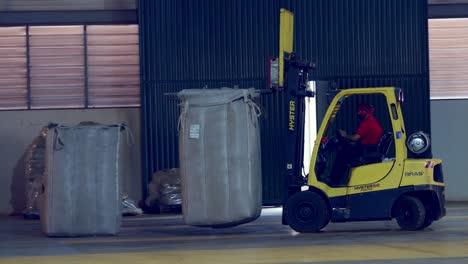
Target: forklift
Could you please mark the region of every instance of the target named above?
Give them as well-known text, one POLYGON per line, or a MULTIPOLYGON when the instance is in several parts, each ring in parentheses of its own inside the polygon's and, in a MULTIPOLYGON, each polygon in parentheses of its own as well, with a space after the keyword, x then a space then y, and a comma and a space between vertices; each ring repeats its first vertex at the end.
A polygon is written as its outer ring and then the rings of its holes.
POLYGON ((427 155, 430 144, 429 136, 423 132, 417 132, 407 137, 401 106, 404 102, 403 89, 396 87, 375 87, 348 89, 327 91, 330 103, 321 121, 313 149, 308 173, 304 173, 304 148, 305 98, 315 96, 318 91, 313 89, 315 65, 298 59, 293 52, 293 40, 294 14, 285 9, 280 9, 280 51, 279 58, 270 60, 270 87, 277 91, 284 93, 287 113, 287 122, 284 127, 287 131, 287 143, 285 172, 285 187, 282 222, 298 232, 319 232, 330 222, 371 221, 395 219, 402 230, 422 230, 446 215, 444 190, 445 186, 442 169, 442 161, 427 155), (340 151, 346 151, 346 146, 359 143, 351 142, 338 133, 340 123, 349 123, 349 115, 358 100, 374 98, 381 116, 387 117, 384 133, 377 145, 366 146, 361 156, 345 165, 344 173, 336 175, 337 155, 340 151))

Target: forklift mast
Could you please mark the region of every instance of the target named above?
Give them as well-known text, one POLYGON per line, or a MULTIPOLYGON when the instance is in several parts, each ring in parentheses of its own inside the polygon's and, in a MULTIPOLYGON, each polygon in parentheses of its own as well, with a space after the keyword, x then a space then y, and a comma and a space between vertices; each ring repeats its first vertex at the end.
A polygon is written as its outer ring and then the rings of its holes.
POLYGON ((290 195, 300 190, 307 182, 302 173, 303 168, 304 150, 305 109, 306 111, 305 97, 313 97, 315 92, 308 90, 309 75, 311 75, 314 65, 306 61, 302 61, 297 58, 293 52, 294 24, 294 13, 282 8, 280 12, 279 58, 270 64, 270 83, 279 90, 285 93, 285 97, 287 116, 287 123, 283 125, 287 127, 286 146, 286 170, 285 175, 283 205, 290 195))
POLYGON ((287 116, 286 154, 286 165, 285 186, 288 188, 285 190, 284 203, 290 195, 301 190, 301 189, 307 182, 306 178, 302 175, 304 155, 304 147, 305 113, 306 108, 305 103, 305 97, 314 97, 314 92, 307 89, 308 87, 309 75, 313 69, 313 65, 307 62, 300 61, 295 59, 294 54, 286 54, 290 57, 284 60, 285 82, 284 88, 287 116))

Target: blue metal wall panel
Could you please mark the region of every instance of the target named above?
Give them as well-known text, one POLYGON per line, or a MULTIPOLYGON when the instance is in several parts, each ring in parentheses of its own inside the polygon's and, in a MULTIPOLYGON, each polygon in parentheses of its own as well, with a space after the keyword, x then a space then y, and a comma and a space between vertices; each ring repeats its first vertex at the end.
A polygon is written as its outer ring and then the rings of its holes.
MULTIPOLYGON (((420 130, 429 131, 429 103, 427 17, 427 2, 423 0, 308 0, 282 1, 260 0, 253 1, 181 0, 139 0, 142 85, 142 103, 144 188, 153 171, 178 165, 177 150, 177 123, 178 113, 177 102, 164 94, 191 88, 231 86, 265 88, 267 56, 277 56, 279 12, 280 6, 288 7, 295 12, 295 49, 298 54, 317 63, 317 78, 336 81, 339 88, 362 87, 384 85, 398 85, 406 90, 408 101, 404 108, 409 131, 420 130)), ((259 102, 264 110, 261 123, 262 141, 263 195, 265 204, 278 204, 281 200, 283 187, 284 133, 283 125, 287 123, 282 95, 262 96, 259 102)))
POLYGON ((298 55, 317 62, 317 75, 321 78, 335 80, 340 88, 349 88, 387 86, 399 86, 404 89, 407 101, 403 106, 408 131, 413 132, 419 130, 430 131, 429 78, 429 66, 427 12, 427 0, 355 0, 351 1, 333 0, 296 0, 290 2, 289 6, 296 14, 296 21, 295 49, 298 55))
MULTIPOLYGON (((279 2, 266 0, 258 1, 224 1, 209 0, 205 1, 140 1, 139 7, 141 34, 142 93, 143 155, 143 163, 145 175, 144 188, 152 172, 165 168, 178 166, 177 137, 177 124, 178 114, 177 101, 172 97, 163 95, 169 93, 175 93, 183 89, 207 87, 213 88, 225 86, 254 87, 261 90, 266 84, 266 58, 277 53, 278 45, 279 2)), ((279 144, 271 143, 281 141, 282 134, 281 129, 282 120, 276 112, 283 109, 280 95, 272 95, 267 97, 262 97, 259 101, 263 111, 261 126, 262 131, 264 190, 264 199, 266 204, 276 204, 280 202, 281 185, 275 180, 281 177, 277 167, 270 164, 283 158, 284 151, 279 144)))
POLYGON ((426 1, 414 0, 354 0, 350 1, 336 0, 319 1, 301 0, 291 1, 291 9, 296 13, 296 35, 295 50, 302 56, 317 62, 319 76, 339 77, 372 76, 402 76, 428 74, 428 65, 421 62, 426 60, 428 55, 427 46, 427 12, 426 1))
POLYGON ((147 76, 153 80, 160 80, 178 82, 196 80, 228 80, 265 78, 265 56, 274 55, 277 48, 277 34, 272 28, 278 24, 278 15, 274 15, 278 10, 278 2, 265 0, 259 1, 216 1, 212 0, 196 1, 162 1, 140 1, 140 23, 144 30, 151 30, 145 34, 152 34, 152 48, 143 59, 153 62, 157 68, 148 69, 154 76, 147 76))

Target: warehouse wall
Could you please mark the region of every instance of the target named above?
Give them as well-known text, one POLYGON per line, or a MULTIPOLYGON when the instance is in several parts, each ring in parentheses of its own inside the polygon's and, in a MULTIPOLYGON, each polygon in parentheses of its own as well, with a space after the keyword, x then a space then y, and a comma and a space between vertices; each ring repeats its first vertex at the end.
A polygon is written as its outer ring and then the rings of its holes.
POLYGON ((468 178, 466 164, 466 152, 468 149, 468 141, 466 135, 468 128, 468 124, 466 121, 466 115, 468 108, 468 100, 431 100, 431 106, 432 130, 433 154, 435 158, 442 158, 444 166, 444 174, 447 188, 446 193, 447 200, 454 201, 468 201, 468 178))
POLYGON ((136 9, 136 0, 65 0, 0 0, 0 11, 53 11, 76 10, 111 10, 132 9, 136 9))
POLYGON ((468 47, 466 43, 468 21, 464 19, 429 19, 429 28, 431 99, 442 99, 431 101, 431 110, 433 149, 433 156, 443 160, 447 189, 447 199, 454 201, 468 201, 468 179, 465 166, 465 151, 468 146, 468 138, 464 135, 467 128, 465 115, 468 109, 468 85, 466 81, 468 58, 466 51, 468 47), (455 98, 458 100, 449 100, 455 98))
MULTIPOLYGON (((140 46, 142 79, 143 161, 143 175, 146 183, 153 172, 163 168, 177 166, 178 160, 176 131, 178 111, 176 102, 168 100, 164 94, 190 88, 231 86, 265 88, 267 81, 266 61, 269 56, 277 56, 279 5, 287 7, 295 13, 295 50, 301 58, 316 62, 317 66, 315 74, 317 79, 337 81, 338 88, 388 86, 399 86, 404 89, 409 102, 403 110, 408 121, 407 131, 430 130, 429 109, 429 77, 427 37, 427 0, 379 0, 342 1, 338 0, 250 1, 246 0, 228 1, 205 0, 201 1, 139 0, 140 46)), ((261 97, 260 102, 263 108, 263 116, 261 121, 262 139, 263 200, 265 205, 281 204, 284 189, 285 131, 284 127, 287 123, 284 98, 278 94, 261 97)))
POLYGON ((428 0, 428 4, 430 5, 437 4, 453 4, 468 3, 468 0, 428 0))
POLYGON ((128 193, 132 199, 136 200, 140 199, 141 194, 140 151, 140 112, 139 108, 120 108, 116 109, 61 110, 9 111, 0 111, 0 120, 2 121, 0 125, 0 157, 2 157, 0 164, 0 214, 10 214, 13 212, 20 212, 24 209, 25 203, 25 182, 24 178, 25 164, 25 153, 28 146, 37 135, 42 127, 50 122, 54 122, 71 125, 84 121, 93 121, 105 124, 112 124, 122 122, 126 122, 131 129, 135 139, 134 145, 129 147, 122 145, 126 148, 121 159, 123 167, 122 170, 122 190, 128 193))
MULTIPOLYGON (((137 5, 137 0, 82 0, 78 1, 74 0, 0 0, 0 11, 36 11, 67 10, 105 10, 132 9, 136 9, 137 5)), ((428 4, 453 4, 468 3, 468 0, 428 0, 428 4)))

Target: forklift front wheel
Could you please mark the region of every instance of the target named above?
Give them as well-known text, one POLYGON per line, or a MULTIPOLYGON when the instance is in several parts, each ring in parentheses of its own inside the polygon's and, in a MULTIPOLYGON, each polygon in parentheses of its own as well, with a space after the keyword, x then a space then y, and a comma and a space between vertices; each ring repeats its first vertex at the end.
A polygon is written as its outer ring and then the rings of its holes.
POLYGON ((286 204, 287 212, 286 216, 287 218, 287 222, 292 229, 298 232, 304 233, 313 232, 318 232, 330 222, 330 213, 326 202, 319 194, 309 191, 297 192, 289 198, 286 204))

